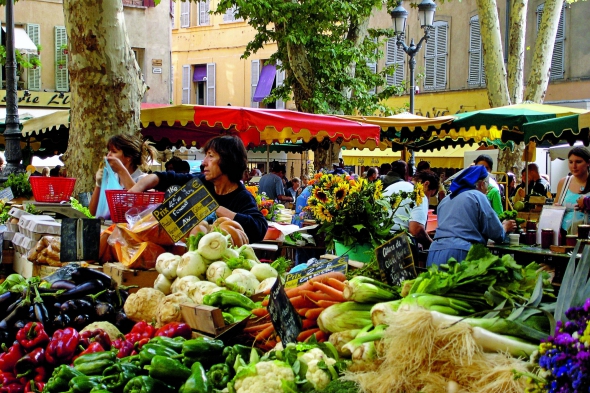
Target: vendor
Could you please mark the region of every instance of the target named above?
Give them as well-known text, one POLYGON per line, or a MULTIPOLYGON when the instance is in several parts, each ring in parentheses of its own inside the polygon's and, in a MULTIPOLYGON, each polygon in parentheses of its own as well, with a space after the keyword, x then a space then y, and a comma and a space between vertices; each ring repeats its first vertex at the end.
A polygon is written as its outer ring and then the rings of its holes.
POLYGON ((236 136, 223 135, 210 139, 203 148, 205 155, 203 162, 204 170, 202 174, 177 174, 173 172, 157 172, 148 175, 138 181, 129 191, 134 192, 141 192, 154 188, 158 190, 165 190, 172 185, 183 185, 195 177, 202 181, 206 188, 213 196, 220 206, 216 211, 217 217, 227 217, 239 223, 243 228, 251 243, 262 241, 266 233, 268 226, 267 221, 258 209, 255 199, 240 181, 243 173, 247 166, 247 153, 242 141, 236 136))
MULTIPOLYGON (((108 141, 106 146, 108 151, 106 156, 106 160, 113 171, 122 189, 129 190, 142 177, 146 175, 145 171, 149 170, 149 164, 157 158, 157 150, 147 142, 133 136, 121 134, 111 137, 108 141)), ((96 185, 89 204, 90 213, 96 216, 100 198, 105 198, 105 190, 101 190, 103 173, 103 166, 96 172, 96 185)))
POLYGON ((576 204, 583 205, 583 197, 590 195, 590 178, 589 174, 590 164, 590 151, 584 147, 573 147, 568 154, 568 167, 570 175, 563 178, 559 181, 554 205, 565 206, 566 210, 562 221, 561 232, 562 238, 567 234, 577 234, 577 225, 584 223, 584 213, 575 210, 576 204))
POLYGON ((464 170, 452 183, 450 189, 451 194, 443 199, 438 207, 438 225, 434 240, 430 247, 426 266, 445 264, 451 256, 459 262, 464 260, 473 243, 487 244, 488 238, 499 243, 504 241, 505 235, 516 227, 515 220, 506 220, 501 223, 497 215, 492 208, 485 195, 489 186, 489 176, 485 166, 475 165, 464 170))

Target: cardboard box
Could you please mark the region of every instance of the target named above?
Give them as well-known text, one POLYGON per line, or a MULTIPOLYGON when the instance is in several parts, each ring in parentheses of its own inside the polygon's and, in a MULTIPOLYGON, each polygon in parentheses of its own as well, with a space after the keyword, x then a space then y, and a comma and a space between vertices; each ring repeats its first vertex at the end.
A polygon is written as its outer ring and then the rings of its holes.
POLYGON ((2 252, 2 264, 13 264, 14 262, 15 250, 12 248, 8 249, 3 249, 2 252))
POLYGON ((219 308, 205 305, 189 304, 183 303, 185 304, 181 304, 181 311, 183 319, 192 329, 197 331, 199 334, 208 336, 218 338, 226 333, 237 334, 239 330, 243 329, 247 325, 248 318, 236 323, 228 325, 225 324, 223 319, 222 312, 219 308))
POLYGON ((128 291, 131 293, 136 292, 140 288, 149 287, 153 287, 155 281, 159 273, 155 269, 145 270, 140 270, 128 269, 123 264, 116 262, 118 263, 105 263, 103 266, 103 272, 110 276, 120 285, 137 285, 139 288, 132 288, 128 291))
POLYGON ((23 277, 28 278, 32 277, 33 273, 33 263, 27 260, 27 256, 22 254, 15 250, 13 266, 13 270, 17 273, 22 275, 23 277))

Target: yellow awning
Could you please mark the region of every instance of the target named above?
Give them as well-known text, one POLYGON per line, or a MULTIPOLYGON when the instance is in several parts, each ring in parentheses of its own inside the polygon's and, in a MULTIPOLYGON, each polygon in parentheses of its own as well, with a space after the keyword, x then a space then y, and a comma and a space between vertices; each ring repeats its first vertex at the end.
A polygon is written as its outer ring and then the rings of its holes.
POLYGON ((412 130, 418 127, 424 130, 430 127, 434 127, 438 129, 444 124, 451 122, 455 118, 452 116, 443 116, 431 118, 415 115, 407 112, 387 117, 369 116, 345 116, 347 115, 338 116, 347 119, 377 125, 379 125, 384 131, 392 127, 398 130, 405 128, 412 130))

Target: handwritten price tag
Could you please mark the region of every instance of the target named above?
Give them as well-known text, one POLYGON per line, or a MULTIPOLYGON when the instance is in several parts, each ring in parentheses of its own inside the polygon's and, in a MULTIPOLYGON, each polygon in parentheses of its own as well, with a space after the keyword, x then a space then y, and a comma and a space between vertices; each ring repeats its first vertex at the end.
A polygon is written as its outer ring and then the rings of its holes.
POLYGON ((376 256, 381 270, 385 275, 387 280, 390 285, 399 285, 405 280, 415 278, 416 274, 412 252, 410 246, 409 240, 406 233, 401 233, 379 247, 375 249, 376 256))

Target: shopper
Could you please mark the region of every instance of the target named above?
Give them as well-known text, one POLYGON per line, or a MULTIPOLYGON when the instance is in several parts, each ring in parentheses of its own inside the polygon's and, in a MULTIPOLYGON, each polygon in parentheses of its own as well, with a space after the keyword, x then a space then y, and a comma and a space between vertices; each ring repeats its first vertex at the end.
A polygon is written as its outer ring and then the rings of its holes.
POLYGON ((292 197, 294 201, 295 201, 300 194, 302 190, 300 186, 301 182, 299 178, 296 177, 291 180, 291 187, 288 188, 286 193, 287 195, 292 197))
POLYGON ((571 174, 559 181, 555 201, 555 205, 566 206, 566 211, 562 220, 561 233, 563 239, 566 234, 577 234, 577 226, 583 223, 584 217, 583 213, 575 210, 576 205, 582 197, 590 194, 590 178, 588 174, 590 163, 590 151, 584 147, 574 147, 568 154, 568 167, 571 174))
POLYGON ((394 161, 390 166, 390 171, 386 172, 385 176, 381 176, 381 180, 383 185, 383 189, 385 189, 391 185, 401 181, 405 181, 407 178, 408 168, 406 162, 402 160, 394 161))
POLYGON ((259 181, 259 194, 265 193, 267 198, 271 200, 278 200, 282 202, 293 202, 294 200, 289 196, 285 195, 285 191, 283 179, 286 169, 285 165, 275 163, 271 168, 271 172, 262 176, 259 181))
MULTIPOLYGON (((489 182, 489 186, 486 195, 489 202, 493 209, 499 216, 503 211, 502 200, 500 187, 494 179, 490 177, 489 182)), ((491 173, 493 169, 493 161, 490 156, 485 154, 481 154, 474 160, 474 164, 484 166, 488 173, 491 173)))
POLYGON ((367 180, 370 182, 372 182, 376 181, 379 177, 379 172, 378 168, 374 167, 372 167, 368 169, 367 174, 367 180))

